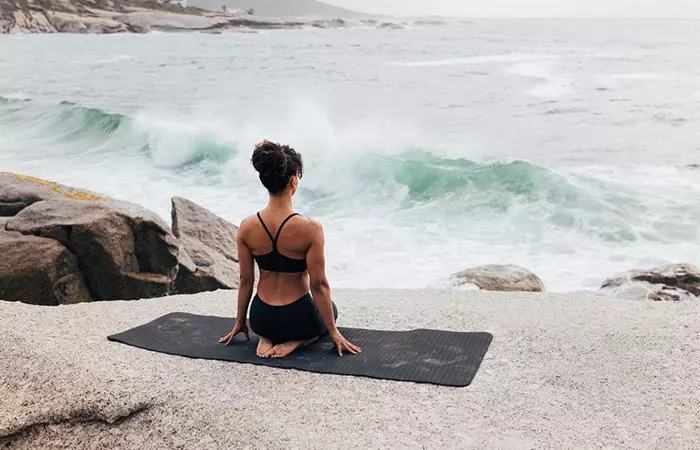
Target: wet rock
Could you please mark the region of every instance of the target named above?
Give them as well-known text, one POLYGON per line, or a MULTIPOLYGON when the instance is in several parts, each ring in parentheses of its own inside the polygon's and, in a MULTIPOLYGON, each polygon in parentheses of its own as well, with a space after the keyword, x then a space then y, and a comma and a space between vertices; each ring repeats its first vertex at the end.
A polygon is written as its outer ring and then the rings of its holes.
POLYGON ((696 300, 700 295, 700 269, 692 264, 674 264, 647 270, 633 270, 611 277, 604 282, 601 289, 609 290, 613 295, 623 298, 638 299, 646 299, 656 301, 673 301, 696 300))
POLYGON ((21 301, 27 303, 52 306, 92 301, 92 297, 86 286, 75 255, 57 241, 40 237, 23 235, 17 232, 6 232, 3 226, 0 231, 0 299, 8 301, 21 301))
POLYGON ((173 231, 180 243, 179 271, 174 285, 177 293, 193 293, 223 289, 236 289, 239 285, 238 257, 236 243, 237 227, 206 209, 184 198, 176 197, 172 199, 172 213, 173 231))
POLYGON ((528 270, 519 266, 511 265, 485 265, 468 269, 453 276, 457 284, 461 285, 469 283, 478 286, 481 290, 496 291, 508 291, 543 292, 545 287, 541 279, 528 270))

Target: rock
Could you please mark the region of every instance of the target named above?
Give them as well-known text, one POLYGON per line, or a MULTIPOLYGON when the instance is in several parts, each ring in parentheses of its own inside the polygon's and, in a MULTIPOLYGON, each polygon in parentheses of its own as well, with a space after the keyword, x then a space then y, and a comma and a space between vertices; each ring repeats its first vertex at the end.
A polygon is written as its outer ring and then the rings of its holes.
POLYGON ((56 31, 49 21, 46 14, 42 11, 35 11, 27 9, 23 10, 17 10, 3 19, 13 23, 8 32, 28 32, 51 33, 56 31))
POLYGON ((26 208, 9 220, 6 226, 7 230, 54 239, 70 250, 77 257, 89 290, 95 300, 136 299, 167 295, 177 274, 178 262, 177 256, 178 252, 177 243, 167 226, 131 205, 115 201, 99 200, 76 201, 63 199, 39 201, 26 208))
POLYGON ((239 287, 239 276, 238 263, 231 261, 200 242, 190 238, 184 238, 180 240, 181 245, 180 264, 177 277, 175 281, 175 293, 182 294, 191 294, 222 289, 235 289, 239 287))
POLYGON ((189 237, 197 240, 221 254, 233 262, 238 262, 236 239, 238 227, 216 215, 207 209, 191 201, 180 197, 173 197, 172 202, 172 229, 175 236, 179 238, 189 237))
MULTIPOLYGON (((219 33, 225 30, 258 29, 293 29, 308 25, 314 25, 313 21, 285 21, 271 17, 266 18, 206 12, 201 9, 172 4, 168 1, 145 2, 133 0, 116 1, 70 0, 54 0, 30 1, 0 0, 0 34, 11 33, 93 33, 103 34, 129 32, 144 33, 154 30, 167 31, 196 31, 210 33, 219 33)), ((283 17, 287 15, 274 15, 274 17, 283 17)))
POLYGON ((0 230, 0 279, 0 299, 10 301, 20 301, 34 304, 52 306, 92 301, 92 297, 81 274, 76 256, 56 240, 32 236, 25 236, 19 233, 0 230))
POLYGON ((545 287, 541 279, 531 272, 521 267, 513 265, 485 265, 468 269, 453 276, 459 285, 469 283, 474 284, 481 289, 491 291, 508 291, 543 292, 545 287))
POLYGON ((72 188, 53 182, 29 176, 7 172, 0 172, 0 216, 13 216, 32 204, 42 200, 59 199, 84 200, 105 200, 105 197, 83 190, 72 188))
POLYGON ((679 301, 697 299, 700 295, 700 269, 692 264, 674 264, 647 270, 633 270, 611 277, 604 282, 601 288, 609 290, 615 295, 622 298, 643 299, 658 301, 679 301))
POLYGON ((389 22, 384 22, 380 24, 378 28, 383 29, 392 29, 396 30, 400 29, 404 29, 404 26, 395 23, 389 22))
MULTIPOLYGON (((163 296, 173 292, 192 293, 222 289, 236 289, 239 285, 238 258, 236 244, 237 227, 215 215, 210 211, 186 199, 174 198, 172 216, 175 236, 164 221, 152 212, 132 204, 38 178, 4 172, 0 174, 0 226, 13 236, 36 237, 55 244, 75 259, 76 272, 84 281, 90 295, 75 295, 75 301, 133 299, 163 296)), ((8 267, 22 267, 21 253, 13 252, 3 261, 8 267)), ((34 303, 36 295, 13 295, 12 299, 34 303)), ((46 301, 52 304, 67 303, 68 299, 46 301)), ((58 256, 41 267, 45 270, 58 256)))
POLYGON ((163 11, 147 10, 140 10, 126 13, 115 18, 119 22, 123 24, 130 29, 140 30, 149 29, 163 31, 191 31, 204 30, 223 25, 228 22, 225 18, 219 17, 208 17, 190 14, 180 14, 163 11))
POLYGON ((93 201, 98 202, 129 216, 133 216, 141 221, 150 221, 154 222, 164 229, 169 229, 168 225, 156 214, 138 205, 123 201, 110 198, 87 190, 70 187, 51 181, 25 175, 6 172, 0 172, 0 216, 13 216, 23 209, 32 204, 44 200, 60 200, 93 201))
POLYGON ((130 31, 126 24, 111 19, 106 17, 97 17, 81 16, 77 14, 58 12, 53 12, 49 17, 51 23, 59 33, 84 33, 105 34, 120 33, 130 31))
POLYGON ((236 243, 237 227, 214 214, 210 211, 184 198, 176 197, 172 199, 172 214, 173 232, 180 242, 180 263, 177 277, 175 283, 175 290, 179 293, 194 293, 224 289, 236 289, 239 285, 238 257, 236 243))

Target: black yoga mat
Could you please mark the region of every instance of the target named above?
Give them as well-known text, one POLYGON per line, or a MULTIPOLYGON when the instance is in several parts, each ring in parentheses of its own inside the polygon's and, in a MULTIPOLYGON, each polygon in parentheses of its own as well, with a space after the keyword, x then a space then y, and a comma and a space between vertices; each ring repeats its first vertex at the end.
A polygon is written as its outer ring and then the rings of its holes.
POLYGON ((347 328, 341 328, 341 332, 348 340, 363 348, 361 354, 338 356, 330 339, 326 337, 306 348, 298 350, 284 359, 260 359, 255 353, 258 338, 252 334, 250 343, 241 334, 230 347, 218 343, 219 338, 229 332, 235 319, 179 313, 172 313, 139 327, 108 337, 109 340, 157 352, 194 358, 230 361, 322 373, 359 376, 373 378, 461 387, 467 386, 471 383, 492 340, 492 335, 488 333, 466 333, 421 329, 410 331, 383 331, 347 328))

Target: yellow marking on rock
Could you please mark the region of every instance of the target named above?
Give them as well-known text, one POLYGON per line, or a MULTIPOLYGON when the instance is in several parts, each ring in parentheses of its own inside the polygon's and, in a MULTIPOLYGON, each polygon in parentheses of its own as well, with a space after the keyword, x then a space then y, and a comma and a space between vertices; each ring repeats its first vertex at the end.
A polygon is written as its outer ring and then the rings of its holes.
POLYGON ((51 181, 25 175, 13 173, 16 178, 20 180, 37 184, 47 187, 57 193, 62 195, 67 198, 73 200, 92 201, 105 200, 105 197, 90 193, 86 191, 67 187, 51 181))

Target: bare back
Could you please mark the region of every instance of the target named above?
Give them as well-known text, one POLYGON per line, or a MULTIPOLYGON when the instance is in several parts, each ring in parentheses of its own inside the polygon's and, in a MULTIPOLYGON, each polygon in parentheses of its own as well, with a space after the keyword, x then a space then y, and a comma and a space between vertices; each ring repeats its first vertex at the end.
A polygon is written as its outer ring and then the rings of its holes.
MULTIPOLYGON (((253 257, 269 254, 273 249, 273 240, 270 235, 276 237, 281 225, 290 215, 290 211, 274 210, 267 208, 259 212, 270 233, 266 231, 256 214, 247 218, 242 222, 239 232, 239 252, 241 271, 252 270, 254 264, 253 257), (248 254, 242 256, 241 251, 248 254)), ((310 289, 309 271, 291 273, 271 272, 261 269, 257 291, 259 296, 267 303, 276 306, 284 306, 292 303, 308 293, 310 289)), ((317 224, 312 220, 299 216, 295 216, 285 223, 277 239, 277 251, 287 257, 299 260, 304 260, 314 241, 315 231, 317 224)))

